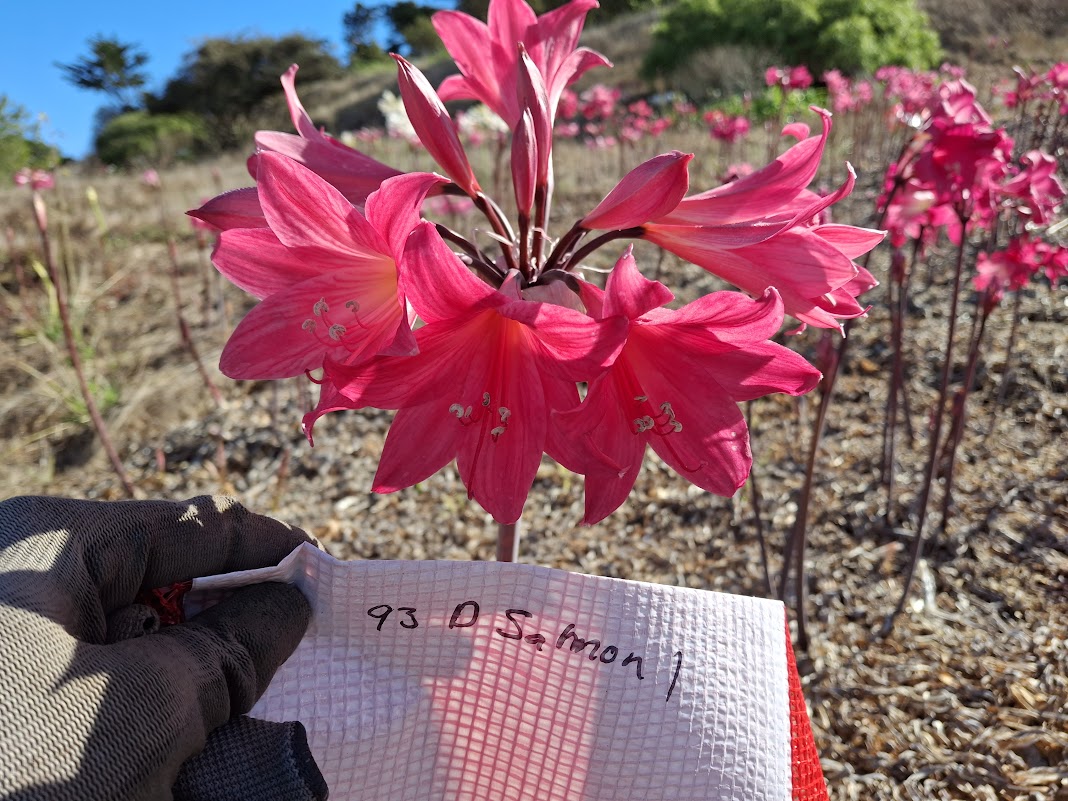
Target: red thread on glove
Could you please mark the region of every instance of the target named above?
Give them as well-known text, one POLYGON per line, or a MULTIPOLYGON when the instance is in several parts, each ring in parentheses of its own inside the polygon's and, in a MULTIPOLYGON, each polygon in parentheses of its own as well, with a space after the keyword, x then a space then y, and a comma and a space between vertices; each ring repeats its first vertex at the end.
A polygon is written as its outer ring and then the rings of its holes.
POLYGON ((192 588, 192 581, 175 582, 170 586, 141 592, 134 601, 150 607, 158 613, 161 626, 168 626, 180 624, 186 621, 183 604, 184 595, 192 588))

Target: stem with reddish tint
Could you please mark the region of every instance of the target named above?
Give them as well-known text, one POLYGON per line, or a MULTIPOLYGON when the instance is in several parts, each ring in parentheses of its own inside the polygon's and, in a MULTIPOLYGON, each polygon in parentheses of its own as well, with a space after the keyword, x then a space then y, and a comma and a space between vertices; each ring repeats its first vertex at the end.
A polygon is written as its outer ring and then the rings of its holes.
MULTIPOLYGON (((771 599, 773 591, 769 558, 767 549, 761 512, 761 494, 759 490, 755 459, 751 466, 748 480, 750 491, 750 495, 764 576, 765 588, 765 595, 771 599)), ((750 440, 752 440, 753 422, 753 401, 747 401, 746 406, 746 426, 750 433, 750 440)))
POLYGON ((807 542, 807 523, 816 462, 820 444, 840 368, 848 348, 852 320, 847 320, 844 326, 844 333, 835 358, 823 380, 821 396, 807 458, 805 478, 800 495, 795 522, 784 549, 784 562, 779 589, 779 598, 785 600, 787 584, 790 572, 791 554, 795 554, 795 594, 798 646, 802 650, 807 650, 808 645, 804 559, 807 542))
POLYGON ((520 538, 519 521, 509 524, 499 523, 496 556, 497 561, 506 562, 518 562, 518 549, 520 538))
POLYGON ((64 283, 58 273, 52 252, 47 226, 47 215, 44 202, 38 192, 34 190, 33 203, 35 218, 41 239, 44 262, 56 294, 56 300, 65 342, 83 399, 96 432, 126 495, 131 498, 135 497, 135 492, 111 439, 106 426, 93 397, 86 379, 80 355, 71 324, 64 283))
MULTIPOLYGON (((886 637, 892 630, 894 622, 903 609, 910 592, 922 551, 923 532, 939 449, 949 383, 953 360, 953 350, 966 240, 963 236, 958 251, 955 266, 944 361, 941 377, 938 398, 930 431, 929 450, 918 506, 918 518, 910 555, 910 561, 903 590, 895 609, 887 616, 879 635, 886 637)), ((967 218, 963 216, 962 227, 967 218)))
POLYGON ((964 435, 966 416, 966 403, 972 388, 977 370, 978 359, 989 313, 989 305, 987 301, 988 291, 980 300, 981 305, 977 329, 973 334, 968 356, 968 361, 963 385, 954 398, 953 406, 954 412, 950 431, 943 449, 943 468, 945 484, 941 510, 942 514, 939 529, 941 534, 946 531, 952 499, 956 454, 964 435))

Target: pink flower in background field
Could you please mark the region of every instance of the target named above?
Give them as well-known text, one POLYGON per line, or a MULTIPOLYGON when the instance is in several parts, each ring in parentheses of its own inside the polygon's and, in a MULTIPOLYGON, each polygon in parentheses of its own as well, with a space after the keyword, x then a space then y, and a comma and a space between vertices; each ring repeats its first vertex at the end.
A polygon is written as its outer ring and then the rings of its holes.
POLYGON ((1041 267, 1044 254, 1039 250, 1037 242, 1025 235, 1014 238, 1006 248, 989 254, 981 252, 978 256, 974 284, 978 291, 987 293, 988 303, 992 306, 1000 302, 1006 291, 1017 291, 1023 288, 1041 267))
POLYGON ((586 285, 582 296, 596 319, 626 319, 629 324, 625 348, 608 371, 592 383, 582 404, 571 410, 558 411, 552 416, 559 440, 557 457, 565 467, 586 474, 585 524, 598 522, 617 508, 629 495, 641 466, 647 444, 682 477, 710 492, 730 496, 747 480, 752 460, 746 424, 736 403, 775 392, 801 394, 814 388, 821 374, 794 351, 767 341, 782 324, 782 303, 772 289, 755 301, 731 292, 712 293, 677 310, 661 308, 674 297, 664 285, 641 277, 629 247, 610 275, 605 293, 586 285))
POLYGON ((1017 212, 1031 219, 1036 223, 1041 225, 1050 222, 1054 213, 1066 196, 1065 189, 1055 174, 1059 165, 1054 157, 1041 151, 1035 150, 1025 153, 1020 159, 1022 166, 1016 176, 1003 183, 997 190, 1002 196, 1020 201, 1017 212))
POLYGON ((20 169, 14 173, 13 178, 15 185, 20 186, 28 186, 34 190, 45 190, 54 188, 55 182, 53 174, 45 170, 37 169, 31 169, 27 167, 20 169))
POLYGON ((709 132, 712 138, 729 143, 734 143, 748 135, 750 128, 749 120, 743 116, 731 116, 719 110, 711 110, 704 115, 704 121, 709 125, 709 132))

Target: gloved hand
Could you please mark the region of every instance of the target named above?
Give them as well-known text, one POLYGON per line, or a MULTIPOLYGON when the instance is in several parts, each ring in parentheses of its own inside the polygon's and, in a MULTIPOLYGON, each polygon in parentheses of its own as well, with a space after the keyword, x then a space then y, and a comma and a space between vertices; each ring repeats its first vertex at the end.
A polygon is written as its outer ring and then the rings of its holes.
POLYGON ((311 757, 301 724, 273 724, 242 717, 265 690, 277 668, 296 648, 310 620, 310 606, 298 589, 278 582, 247 587, 186 623, 159 629, 156 611, 133 602, 139 592, 200 576, 274 565, 307 537, 301 531, 247 511, 232 499, 203 497, 183 502, 95 502, 43 497, 20 497, 0 503, 0 797, 7 799, 325 799, 326 786, 311 757))

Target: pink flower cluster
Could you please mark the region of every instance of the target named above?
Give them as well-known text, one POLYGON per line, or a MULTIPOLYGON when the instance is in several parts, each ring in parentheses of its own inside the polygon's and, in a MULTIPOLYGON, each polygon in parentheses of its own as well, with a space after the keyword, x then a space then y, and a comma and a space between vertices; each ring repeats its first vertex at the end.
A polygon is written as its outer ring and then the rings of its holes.
POLYGON ((745 116, 731 116, 720 110, 714 109, 705 113, 703 117, 709 128, 710 135, 714 139, 728 143, 734 143, 748 135, 750 128, 750 121, 745 116))
POLYGON ((985 294, 984 301, 989 309, 1001 301, 1006 291, 1016 291, 1022 288, 1041 271, 1045 274, 1051 285, 1055 285, 1061 278, 1068 277, 1068 248, 1046 242, 1024 234, 1012 239, 1007 247, 989 254, 980 252, 977 263, 977 273, 974 279, 974 287, 985 294))
POLYGON ((974 88, 966 82, 958 80, 945 83, 938 87, 930 105, 919 110, 926 122, 906 149, 902 157, 887 170, 882 203, 887 209, 887 224, 893 246, 898 247, 907 240, 922 238, 931 241, 943 227, 954 244, 960 244, 965 226, 986 228, 992 223, 1004 192, 1002 183, 1010 173, 1012 142, 1003 128, 995 127, 989 116, 976 100, 974 88))
POLYGON ((34 190, 44 190, 53 188, 55 184, 55 180, 53 174, 45 170, 24 167, 15 172, 13 178, 15 185, 20 186, 28 186, 34 190))
POLYGON ((1034 101, 1054 101, 1058 106, 1060 116, 1068 115, 1068 60, 1054 64, 1046 73, 1037 72, 1033 69, 1026 71, 1019 67, 1013 68, 1016 75, 1015 85, 1008 87, 996 87, 1006 108, 1014 109, 1026 106, 1034 101))
POLYGON ((827 87, 831 108, 835 112, 854 112, 859 111, 870 105, 874 98, 874 88, 869 80, 860 80, 854 81, 844 76, 837 70, 830 70, 823 73, 823 79, 827 87))
POLYGON ((805 90, 813 85, 813 76, 806 66, 800 65, 791 67, 768 67, 765 73, 765 82, 768 87, 779 86, 785 91, 794 90, 805 90))
POLYGON ((554 133, 558 138, 581 139, 590 147, 599 148, 615 147, 621 142, 634 144, 647 137, 657 138, 672 125, 672 120, 668 117, 658 115, 653 107, 644 99, 639 99, 625 106, 621 104, 621 94, 620 89, 596 84, 579 95, 566 88, 560 98, 554 133))
MULTIPOLYGON (((297 98, 292 67, 282 79, 296 133, 259 132, 249 167, 257 186, 219 195, 191 214, 221 229, 213 262, 229 279, 259 299, 225 346, 220 368, 233 378, 266 379, 307 375, 321 385, 319 406, 304 419, 308 436, 317 418, 330 411, 370 407, 397 409, 372 487, 384 493, 414 485, 454 460, 469 494, 502 524, 518 520, 544 453, 585 477, 586 523, 599 521, 626 500, 649 447, 684 478, 711 492, 732 495, 747 478, 752 458, 739 402, 775 392, 798 394, 812 390, 821 374, 793 351, 770 341, 788 313, 804 323, 832 329, 865 312, 855 298, 875 282, 852 261, 879 243, 883 232, 824 222, 827 210, 853 189, 854 175, 825 197, 810 190, 830 131, 830 113, 820 110, 821 134, 795 122, 783 132, 800 140, 770 164, 719 188, 689 194, 691 153, 665 152, 631 170, 601 201, 563 233, 552 236, 548 221, 555 180, 552 140, 569 84, 606 59, 576 45, 592 0, 576 0, 538 17, 523 0, 491 0, 487 24, 455 10, 438 12, 432 22, 461 71, 435 90, 418 69, 397 55, 400 94, 413 130, 445 175, 400 172, 334 140, 314 125, 297 98), (515 221, 482 188, 443 99, 480 100, 508 124, 515 221), (629 246, 618 256, 603 288, 584 270, 592 253, 622 238, 649 240, 744 290, 713 292, 676 309, 670 288, 644 276, 629 246), (466 198, 485 218, 491 235, 471 239, 423 216, 428 197, 466 198)), ((647 119, 641 106, 629 113, 647 119)))

